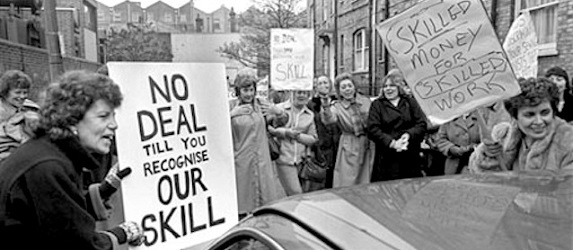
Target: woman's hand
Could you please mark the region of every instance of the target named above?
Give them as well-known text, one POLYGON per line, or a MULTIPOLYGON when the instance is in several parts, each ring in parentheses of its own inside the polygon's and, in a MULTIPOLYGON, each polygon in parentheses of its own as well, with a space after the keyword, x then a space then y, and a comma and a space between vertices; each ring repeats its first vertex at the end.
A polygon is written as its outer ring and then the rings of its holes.
POLYGON ((487 156, 491 157, 495 157, 500 156, 503 151, 503 147, 499 141, 485 140, 483 141, 485 148, 484 152, 487 156))
POLYGON ((281 116, 284 112, 284 110, 274 105, 267 103, 262 103, 260 106, 261 111, 264 116, 270 115, 281 116))
POLYGON ((128 244, 132 246, 139 246, 144 243, 145 239, 145 237, 141 228, 137 223, 131 221, 127 221, 119 225, 120 228, 122 228, 126 235, 128 244))
POLYGON ((398 152, 404 151, 407 150, 407 145, 408 147, 409 142, 403 138, 401 138, 397 140, 393 140, 391 144, 390 145, 391 148, 393 148, 398 152))
POLYGON ((404 133, 400 138, 400 139, 405 141, 408 142, 410 138, 410 135, 408 133, 404 133))
POLYGON ((467 154, 469 154, 473 152, 474 150, 473 146, 454 146, 449 149, 450 156, 451 155, 455 157, 461 157, 467 154))
POLYGON ((117 163, 112 166, 105 178, 100 185, 99 188, 100 195, 104 200, 108 199, 112 195, 119 189, 122 179, 130 174, 132 170, 128 167, 120 171, 119 170, 119 164, 117 163))
POLYGON ((297 140, 301 133, 302 132, 292 129, 288 129, 286 130, 285 131, 285 137, 288 139, 293 140, 297 140))

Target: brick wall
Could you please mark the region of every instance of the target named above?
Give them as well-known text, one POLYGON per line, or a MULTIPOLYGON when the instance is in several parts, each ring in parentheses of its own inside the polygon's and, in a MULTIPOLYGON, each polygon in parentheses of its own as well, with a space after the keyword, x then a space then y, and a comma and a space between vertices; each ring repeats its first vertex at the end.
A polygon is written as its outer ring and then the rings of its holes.
MULTIPOLYGON (((338 73, 349 72, 354 75, 362 93, 369 94, 378 93, 379 80, 383 77, 385 64, 392 68, 397 67, 390 56, 388 63, 383 60, 382 49, 381 45, 368 45, 371 49, 376 47, 376 83, 371 84, 369 78, 369 72, 353 72, 353 33, 362 28, 369 28, 369 1, 363 0, 338 1, 338 46, 337 64, 338 73)), ((558 22, 557 55, 539 57, 539 74, 542 75, 549 68, 553 66, 562 66, 573 78, 573 0, 559 1, 558 12, 558 22)), ((496 12, 494 23, 496 31, 501 44, 503 42, 515 17, 515 2, 520 0, 482 0, 483 7, 491 18, 492 12, 496 12)), ((389 0, 389 17, 394 16, 415 5, 422 0, 389 0)), ((383 16, 385 0, 377 0, 376 17, 378 23, 384 20, 383 16)), ((319 70, 323 68, 320 56, 322 49, 322 43, 317 39, 316 48, 316 69, 319 70)), ((320 7, 317 0, 314 6, 316 13, 315 18, 319 19, 320 7)))
MULTIPOLYGON (((31 90, 31 98, 35 99, 41 89, 45 87, 50 81, 48 55, 47 50, 14 43, 10 42, 6 40, 0 39, 0 68, 0 73, 12 69, 22 70, 32 78, 33 82, 31 90)), ((84 69, 91 71, 96 71, 101 65, 93 62, 78 58, 68 57, 64 57, 63 60, 64 70, 84 69)))

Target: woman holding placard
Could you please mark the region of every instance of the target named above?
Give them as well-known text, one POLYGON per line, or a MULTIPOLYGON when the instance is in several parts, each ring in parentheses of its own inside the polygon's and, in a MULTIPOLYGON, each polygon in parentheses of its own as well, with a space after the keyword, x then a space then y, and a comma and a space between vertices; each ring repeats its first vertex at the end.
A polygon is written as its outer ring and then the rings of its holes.
POLYGON ((282 119, 286 120, 288 116, 283 110, 271 104, 266 100, 256 97, 256 90, 257 80, 253 75, 240 74, 235 79, 235 92, 237 99, 230 102, 231 123, 235 164, 239 213, 241 216, 250 213, 256 208, 274 200, 285 197, 284 191, 281 186, 276 173, 275 166, 271 161, 267 133, 267 124, 276 119, 282 119))
POLYGON ((102 167, 94 156, 109 153, 117 125, 115 118, 115 111, 120 105, 123 98, 118 86, 108 76, 82 71, 72 71, 64 74, 58 82, 50 85, 47 91, 38 127, 35 133, 37 137, 22 145, 4 161, 0 167, 0 235, 2 235, 2 244, 20 249, 119 249, 119 244, 128 243, 135 246, 142 244, 145 238, 142 229, 134 222, 125 222, 106 231, 96 231, 96 219, 105 219, 108 214, 104 202, 118 189, 121 179, 130 173, 131 168, 118 169, 113 167, 102 183, 90 185, 88 191, 83 188, 84 169, 94 170, 102 167))
POLYGON ((370 99, 358 93, 354 82, 351 75, 346 72, 336 77, 334 85, 339 98, 338 100, 332 103, 327 102, 322 104, 321 118, 324 124, 338 123, 340 129, 342 133, 340 138, 334 171, 333 183, 332 187, 338 187, 349 186, 358 184, 369 183, 372 170, 372 166, 374 158, 374 145, 366 135, 366 124, 371 103, 370 99))
POLYGON ((382 81, 382 87, 383 95, 373 102, 369 112, 368 123, 368 135, 370 139, 376 143, 376 158, 373 170, 372 181, 378 181, 417 177, 421 177, 421 143, 425 136, 427 124, 426 118, 418 104, 413 98, 405 93, 401 87, 404 84, 402 75, 398 72, 385 76, 382 81))
POLYGON ((556 116, 559 102, 559 90, 556 84, 545 78, 532 78, 520 81, 522 93, 507 100, 503 103, 513 120, 509 123, 500 123, 493 128, 490 141, 484 139, 470 158, 469 167, 470 171, 475 172, 513 170, 514 172, 525 171, 533 171, 547 174, 566 173, 573 174, 573 126, 556 116))

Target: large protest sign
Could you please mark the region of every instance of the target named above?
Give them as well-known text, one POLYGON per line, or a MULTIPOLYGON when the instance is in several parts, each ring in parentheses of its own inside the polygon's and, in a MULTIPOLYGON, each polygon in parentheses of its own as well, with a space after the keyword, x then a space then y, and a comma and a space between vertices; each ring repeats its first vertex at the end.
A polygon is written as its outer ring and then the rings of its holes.
POLYGON ((119 127, 117 131, 117 145, 120 168, 131 167, 134 172, 122 182, 123 200, 126 221, 138 222, 143 228, 146 240, 141 249, 180 249, 201 243, 219 236, 237 223, 237 201, 233 155, 224 64, 164 63, 108 63, 110 77, 119 84, 124 94, 124 100, 116 115, 119 127))
POLYGON ((534 25, 529 12, 524 12, 513 22, 503 44, 503 48, 504 48, 515 73, 516 77, 522 77, 526 78, 533 77, 537 77, 538 67, 538 41, 534 25))
POLYGON ((518 94, 520 90, 507 58, 500 44, 483 6, 479 0, 426 0, 378 25, 377 29, 385 45, 404 75, 406 81, 420 105, 432 123, 441 124, 478 107, 518 94))
POLYGON ((311 29, 271 29, 271 87, 276 90, 312 90, 313 86, 314 62, 314 31, 311 29))

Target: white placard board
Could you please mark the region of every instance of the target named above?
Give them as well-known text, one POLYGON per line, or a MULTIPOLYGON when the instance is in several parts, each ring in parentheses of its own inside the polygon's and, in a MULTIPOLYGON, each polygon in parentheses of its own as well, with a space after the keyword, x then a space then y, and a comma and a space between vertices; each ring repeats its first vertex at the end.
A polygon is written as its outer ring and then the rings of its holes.
POLYGON ((377 30, 389 52, 395 60, 422 109, 433 124, 442 124, 474 109, 518 94, 520 89, 507 57, 490 22, 484 7, 479 0, 426 0, 378 25, 377 30))
POLYGON ((134 221, 141 225, 147 238, 145 244, 133 249, 180 249, 199 244, 219 236, 236 224, 238 214, 233 153, 228 105, 225 65, 216 63, 153 63, 116 62, 108 64, 110 77, 120 85, 124 98, 122 105, 118 110, 116 117, 119 127, 116 134, 120 168, 131 167, 133 172, 122 181, 123 202, 126 221, 134 221))
POLYGON ((504 41, 503 46, 511 63, 515 73, 516 77, 525 77, 523 78, 537 77, 538 69, 538 40, 533 22, 529 13, 530 12, 524 12, 513 22, 507 35, 504 41))
POLYGON ((277 90, 312 90, 313 86, 314 64, 314 29, 271 29, 271 35, 270 39, 271 49, 271 88, 277 90))

